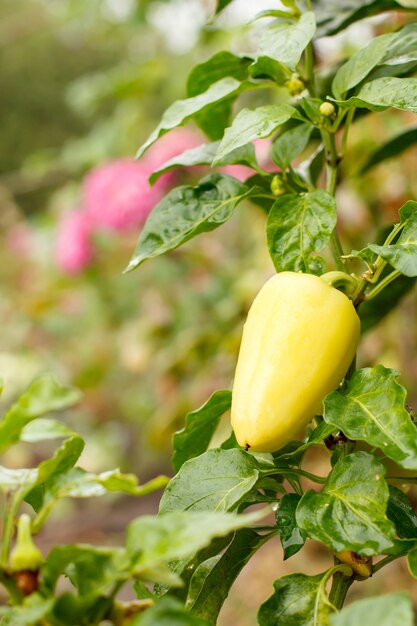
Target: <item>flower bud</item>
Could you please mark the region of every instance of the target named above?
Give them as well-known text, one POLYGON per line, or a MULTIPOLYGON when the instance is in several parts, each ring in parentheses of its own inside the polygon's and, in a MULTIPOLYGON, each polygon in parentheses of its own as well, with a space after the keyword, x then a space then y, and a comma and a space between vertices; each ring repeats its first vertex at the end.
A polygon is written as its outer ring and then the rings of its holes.
POLYGON ((324 102, 320 105, 319 110, 321 115, 328 118, 332 118, 334 117, 336 112, 333 104, 329 102, 324 102))
POLYGON ((287 86, 288 92, 293 96, 297 96, 301 94, 304 90, 305 88, 304 82, 295 74, 294 73, 289 81, 288 80, 287 86))

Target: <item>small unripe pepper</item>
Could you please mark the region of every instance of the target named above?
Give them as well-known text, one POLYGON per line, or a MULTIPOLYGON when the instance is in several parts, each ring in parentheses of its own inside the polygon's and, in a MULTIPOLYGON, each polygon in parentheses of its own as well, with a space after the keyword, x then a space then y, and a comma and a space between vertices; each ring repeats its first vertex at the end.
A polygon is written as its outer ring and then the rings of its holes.
POLYGON ((322 412, 322 399, 339 385, 354 357, 360 334, 360 322, 354 307, 347 296, 317 276, 292 272, 282 272, 272 277, 262 288, 251 306, 244 329, 233 387, 231 415, 233 429, 239 444, 254 451, 267 452, 275 451, 284 446, 300 432, 314 416, 322 412))
POLYGON ((31 518, 26 514, 22 514, 19 519, 18 524, 16 544, 10 555, 10 569, 12 572, 27 571, 38 571, 43 561, 42 553, 40 551, 35 545, 32 538, 31 529, 31 518))
POLYGON ((270 185, 271 191, 274 196, 279 197, 285 194, 287 191, 282 179, 279 175, 274 175, 270 185))

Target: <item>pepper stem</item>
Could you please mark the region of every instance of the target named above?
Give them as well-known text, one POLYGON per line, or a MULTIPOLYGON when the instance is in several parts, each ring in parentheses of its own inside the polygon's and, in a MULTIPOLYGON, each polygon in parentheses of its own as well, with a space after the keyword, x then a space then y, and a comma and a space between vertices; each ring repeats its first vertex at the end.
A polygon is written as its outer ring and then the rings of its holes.
POLYGON ((351 299, 357 290, 358 284, 356 280, 350 275, 344 272, 338 271, 331 271, 321 276, 320 278, 333 287, 339 290, 351 299))

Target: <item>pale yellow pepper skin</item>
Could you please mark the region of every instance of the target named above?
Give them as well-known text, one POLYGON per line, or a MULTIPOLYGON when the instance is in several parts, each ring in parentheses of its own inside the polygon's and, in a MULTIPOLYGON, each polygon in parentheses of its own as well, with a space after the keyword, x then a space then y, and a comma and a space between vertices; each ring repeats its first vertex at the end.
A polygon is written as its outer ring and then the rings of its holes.
POLYGON ((239 444, 253 451, 270 452, 280 449, 296 436, 314 416, 322 413, 322 399, 339 385, 355 355, 360 333, 360 322, 354 307, 347 296, 314 275, 290 272, 283 272, 274 276, 261 288, 250 309, 244 328, 233 388, 231 414, 232 426, 239 444))

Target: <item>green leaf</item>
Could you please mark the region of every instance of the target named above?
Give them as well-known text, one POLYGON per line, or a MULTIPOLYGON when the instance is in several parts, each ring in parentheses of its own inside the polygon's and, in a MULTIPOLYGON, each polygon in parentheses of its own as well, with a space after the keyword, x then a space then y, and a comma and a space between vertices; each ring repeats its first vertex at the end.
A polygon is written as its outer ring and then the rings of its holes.
POLYGON ((300 271, 321 274, 323 269, 322 259, 310 256, 312 252, 319 252, 325 247, 336 224, 336 204, 334 198, 321 189, 305 194, 288 194, 280 198, 274 203, 268 216, 266 229, 268 245, 272 260, 277 271, 300 271))
POLYGON ((39 594, 35 593, 25 598, 22 606, 7 607, 2 607, 0 610, 1 620, 0 622, 2 626, 38 626, 39 622, 51 612, 54 602, 53 598, 46 599, 42 598, 39 594))
POLYGON ((369 248, 375 253, 379 255, 397 270, 399 270, 404 276, 413 277, 417 276, 417 203, 410 201, 407 205, 410 212, 405 218, 400 221, 405 221, 405 225, 398 240, 394 243, 386 246, 381 246, 374 244, 369 244, 369 248))
POLYGON ((11 445, 19 440, 20 435, 24 427, 31 421, 39 417, 43 414, 64 409, 79 401, 80 397, 80 393, 75 389, 61 386, 51 375, 43 375, 32 382, 28 388, 20 397, 9 409, 6 414, 0 422, 0 453, 6 449, 11 445))
POLYGON ((38 531, 41 527, 57 501, 65 497, 78 498, 87 498, 104 496, 107 492, 118 492, 136 496, 143 496, 163 487, 167 482, 167 477, 161 476, 142 485, 138 485, 137 477, 127 474, 121 474, 118 469, 97 474, 89 473, 77 466, 64 473, 51 475, 44 485, 41 499, 36 507, 37 515, 34 521, 34 529, 38 531))
MULTIPOLYGON (((192 70, 188 78, 187 85, 187 97, 193 97, 198 96, 207 90, 213 84, 218 81, 227 77, 233 78, 241 82, 248 78, 248 66, 252 63, 252 59, 245 57, 238 57, 227 51, 223 51, 216 54, 204 62, 195 66, 192 70)), ((233 94, 232 96, 220 102, 216 102, 203 111, 199 112, 194 116, 194 120, 201 129, 213 140, 220 139, 223 135, 224 129, 229 123, 232 111, 232 104, 237 94, 233 94)))
POLYGON ((231 407, 231 392, 227 390, 221 390, 215 392, 204 405, 195 411, 188 413, 185 419, 185 428, 175 433, 173 439, 173 444, 174 452, 172 460, 174 469, 178 472, 184 462, 205 452, 218 425, 220 418, 231 407))
POLYGON ((375 38, 366 46, 357 52, 345 63, 338 69, 332 83, 332 91, 337 99, 342 99, 347 92, 365 79, 372 70, 384 57, 390 43, 396 36, 392 32, 375 38))
POLYGON ((324 147, 320 144, 311 156, 299 164, 295 171, 303 179, 307 181, 313 187, 317 186, 317 182, 323 169, 325 158, 324 147))
POLYGON ((283 169, 287 169, 295 158, 301 153, 302 153, 308 144, 311 134, 314 129, 312 125, 306 123, 302 123, 283 132, 274 142, 272 146, 272 159, 277 165, 283 169))
POLYGON ((388 487, 383 478, 386 469, 374 456, 365 452, 355 452, 336 462, 320 494, 310 489, 303 495, 296 512, 297 523, 310 537, 327 545, 336 553, 347 549, 366 556, 382 553, 393 546, 395 531, 394 525, 388 519, 385 513, 389 495, 388 487))
POLYGON ((258 615, 259 626, 316 626, 328 626, 330 616, 334 609, 327 597, 325 585, 326 579, 326 573, 314 576, 307 576, 303 574, 292 574, 278 579, 274 584, 274 593, 266 602, 261 605, 258 615))
POLYGON ((394 33, 393 33, 387 50, 381 62, 381 65, 401 66, 411 61, 415 61, 417 58, 417 43, 416 39, 417 31, 417 24, 414 22, 406 25, 394 33))
POLYGON ((251 525, 265 516, 265 510, 245 515, 238 515, 230 513, 205 511, 174 511, 155 516, 142 516, 133 521, 128 527, 126 543, 126 549, 135 566, 135 573, 140 573, 160 564, 190 558, 200 550, 208 546, 214 538, 228 536, 231 532, 251 525))
POLYGON ((387 507, 387 516, 395 525, 398 536, 402 539, 417 539, 417 516, 413 509, 410 501, 407 495, 402 490, 390 485, 389 490, 390 495, 387 507))
POLYGON ((58 438, 71 437, 76 434, 64 423, 54 419, 42 418, 38 418, 27 424, 22 430, 20 436, 20 440, 29 443, 35 443, 39 441, 56 439, 58 438))
POLYGON ((364 166, 361 167, 360 173, 365 173, 380 163, 386 160, 397 156, 417 143, 417 126, 407 128, 390 139, 384 144, 376 149, 370 156, 364 166))
POLYGON ((393 593, 373 598, 365 598, 357 601, 342 609, 342 611, 332 616, 330 622, 331 626, 350 626, 365 622, 371 624, 378 624, 378 626, 413 626, 414 623, 412 605, 410 597, 404 593, 393 593))
POLYGON ((216 14, 220 13, 220 12, 228 6, 233 0, 217 0, 216 5, 216 14))
POLYGON ((408 554, 407 555, 407 564, 409 571, 412 577, 417 579, 417 548, 413 548, 415 549, 410 550, 408 554))
POLYGON ((111 591, 117 581, 127 579, 129 572, 129 562, 122 548, 104 548, 86 545, 67 545, 65 546, 55 546, 49 554, 42 568, 42 591, 49 594, 53 593, 60 577, 65 574, 70 580, 81 596, 97 597, 111 591))
POLYGON ((261 38, 259 56, 269 57, 287 66, 294 72, 299 62, 302 54, 305 49, 314 36, 316 28, 315 18, 313 12, 306 12, 300 18, 298 22, 278 20, 272 23, 261 38))
POLYGON ((288 67, 282 63, 266 56, 258 56, 256 60, 249 66, 249 72, 252 77, 256 79, 267 79, 272 80, 278 84, 276 85, 282 86, 291 79, 292 73, 288 67))
POLYGON ((380 365, 374 368, 364 368, 354 373, 343 391, 334 391, 324 399, 324 420, 339 429, 350 439, 366 441, 369 445, 379 447, 386 455, 404 468, 417 469, 417 429, 404 405, 406 400, 406 389, 397 382, 398 372, 380 365))
POLYGON ((187 612, 179 601, 173 598, 168 597, 164 597, 155 604, 152 608, 148 609, 137 616, 131 621, 131 626, 211 626, 209 622, 193 615, 187 612))
POLYGON ((340 107, 347 108, 358 107, 367 108, 375 111, 390 107, 405 111, 417 113, 417 78, 412 78, 382 77, 364 84, 359 91, 357 95, 345 101, 337 101, 340 107))
POLYGON ((257 139, 268 137, 275 132, 278 128, 292 117, 298 114, 295 108, 285 104, 269 105, 261 106, 253 110, 247 109, 242 109, 233 121, 232 126, 226 129, 224 136, 217 151, 213 164, 216 165, 224 159, 226 155, 240 147, 257 139))
POLYGON ((284 552, 284 560, 288 559, 300 550, 304 545, 306 537, 305 533, 298 527, 296 520, 296 509, 301 498, 298 494, 292 493, 288 493, 283 496, 279 503, 279 507, 276 512, 276 521, 280 536, 281 542, 284 552))
POLYGON ((53 547, 42 567, 42 585, 41 590, 46 594, 52 594, 60 577, 65 574, 70 580, 81 596, 95 597, 113 590, 115 582, 127 578, 129 562, 121 548, 108 548, 77 544, 53 547))
POLYGON ((254 488, 259 478, 259 467, 255 457, 241 450, 234 449, 228 450, 212 449, 198 457, 185 462, 179 472, 169 483, 161 499, 160 508, 161 513, 178 510, 209 511, 235 511, 239 505, 254 488))
POLYGON ((231 542, 223 552, 201 563, 195 570, 190 582, 186 603, 186 608, 192 613, 208 620, 212 623, 216 623, 221 608, 236 578, 250 559, 263 544, 268 540, 268 536, 263 536, 250 529, 242 529, 236 532, 231 542))
POLYGON ((344 29, 351 24, 372 15, 378 14, 388 10, 399 8, 397 3, 393 0, 312 0, 313 9, 316 15, 318 27, 317 36, 321 37, 327 35, 332 35, 337 33, 344 29))
POLYGON ((146 260, 163 254, 176 248, 201 233, 213 230, 228 220, 232 215, 236 207, 250 192, 249 188, 230 176, 222 174, 211 174, 200 181, 198 186, 183 186, 173 189, 152 211, 142 231, 135 251, 126 271, 133 270, 146 260))
POLYGON ((197 113, 203 111, 215 103, 219 102, 236 95, 245 88, 240 81, 230 77, 227 77, 214 83, 203 93, 196 96, 174 102, 164 113, 160 123, 137 152, 136 158, 140 158, 155 141, 167 132, 172 129, 182 125, 197 113))
MULTIPOLYGON (((169 171, 181 167, 187 167, 199 165, 211 165, 221 142, 213 142, 211 143, 203 144, 195 148, 190 149, 164 163, 161 167, 153 172, 149 179, 152 185, 160 176, 169 171)), ((217 164, 221 167, 232 164, 239 164, 261 171, 257 164, 254 146, 251 144, 247 144, 228 154, 223 160, 217 164)))
POLYGON ((38 478, 38 468, 26 469, 10 469, 0 465, 0 491, 7 492, 22 488, 26 488, 30 489, 33 485, 35 485, 38 478))

